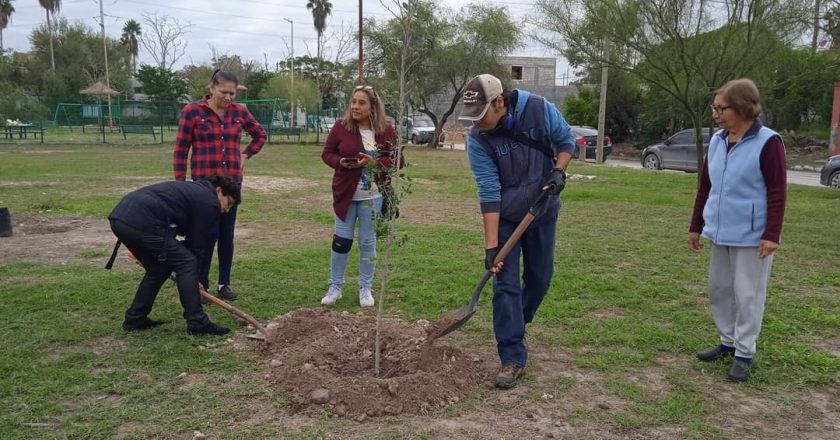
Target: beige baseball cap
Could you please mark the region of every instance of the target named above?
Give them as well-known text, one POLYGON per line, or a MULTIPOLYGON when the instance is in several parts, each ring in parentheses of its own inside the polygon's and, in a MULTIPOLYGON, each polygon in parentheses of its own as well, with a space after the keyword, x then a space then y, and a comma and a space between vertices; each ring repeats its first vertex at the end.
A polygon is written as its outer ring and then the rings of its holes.
POLYGON ((487 74, 480 74, 468 82, 463 93, 462 98, 463 107, 458 118, 460 120, 476 121, 482 119, 486 113, 489 107, 491 102, 503 93, 503 88, 499 79, 493 75, 487 74))

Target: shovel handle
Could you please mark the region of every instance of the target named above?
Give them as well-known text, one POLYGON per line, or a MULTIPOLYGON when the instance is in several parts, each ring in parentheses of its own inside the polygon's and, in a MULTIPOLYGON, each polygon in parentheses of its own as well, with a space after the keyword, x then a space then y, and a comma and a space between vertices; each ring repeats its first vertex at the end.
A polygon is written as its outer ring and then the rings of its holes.
POLYGON ((200 287, 199 292, 204 299, 217 305, 227 311, 245 320, 255 327, 260 332, 267 338, 268 338, 267 330, 256 320, 248 314, 222 300, 210 294, 202 287, 200 287))
MULTIPOLYGON (((539 213, 545 205, 548 195, 547 191, 543 190, 538 198, 530 208, 528 212, 518 225, 511 235, 497 254, 492 265, 495 267, 504 260, 539 213)), ((477 284, 474 290, 469 306, 470 309, 474 309, 477 305, 482 291, 485 285, 494 274, 491 270, 487 270, 477 284)))
POLYGON ((495 266, 502 262, 507 256, 511 250, 517 243, 521 237, 545 205, 548 194, 547 190, 543 190, 538 198, 529 209, 529 211, 516 227, 512 234, 497 254, 493 265, 495 266))

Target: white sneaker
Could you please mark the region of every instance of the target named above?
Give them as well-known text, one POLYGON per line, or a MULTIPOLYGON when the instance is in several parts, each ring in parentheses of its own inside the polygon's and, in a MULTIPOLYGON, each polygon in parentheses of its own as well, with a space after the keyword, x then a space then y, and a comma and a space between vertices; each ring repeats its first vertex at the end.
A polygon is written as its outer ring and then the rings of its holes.
POLYGON ((326 295, 322 298, 321 303, 323 305, 330 305, 334 304, 337 300, 342 298, 342 290, 340 286, 335 285, 331 284, 326 295))
POLYGON ((365 287, 360 288, 359 296, 360 306, 363 307, 373 307, 375 302, 373 297, 371 288, 365 287))

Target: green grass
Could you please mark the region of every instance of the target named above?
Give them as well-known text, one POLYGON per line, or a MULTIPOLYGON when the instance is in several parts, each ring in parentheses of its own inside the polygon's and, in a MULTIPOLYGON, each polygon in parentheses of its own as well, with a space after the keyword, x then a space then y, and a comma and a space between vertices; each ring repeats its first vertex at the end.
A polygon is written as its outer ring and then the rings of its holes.
MULTIPOLYGON (((4 287, 0 309, 0 402, 0 438, 151 438, 183 436, 197 429, 218 438, 321 438, 338 429, 355 429, 345 421, 316 416, 288 431, 279 423, 248 424, 254 408, 288 416, 289 397, 276 394, 253 367, 257 354, 234 353, 227 345, 186 337, 175 288, 168 282, 160 294, 153 316, 168 323, 152 332, 124 335, 118 327, 141 273, 137 268, 102 271, 110 248, 81 247, 70 265, 15 260, 0 240, 0 277, 4 287), (187 387, 181 373, 198 381, 187 387)), ((598 176, 595 180, 569 183, 558 227, 554 281, 529 335, 538 343, 568 350, 576 367, 600 379, 601 391, 627 403, 626 408, 608 413, 583 406, 565 414, 572 424, 605 423, 640 428, 675 426, 691 438, 725 438, 728 431, 718 424, 727 411, 703 384, 724 382, 726 364, 701 365, 693 360, 693 352, 717 341, 705 295, 709 253, 693 254, 686 249, 685 236, 694 194, 695 176, 574 164, 572 172, 598 176), (682 360, 687 367, 677 372, 666 368, 667 391, 657 394, 630 379, 654 367, 663 355, 682 360)), ((840 191, 791 186, 782 246, 775 259, 754 377, 744 390, 773 398, 820 389, 836 389, 840 384, 840 359, 819 344, 840 339, 840 251, 836 245, 840 191)), ((294 179, 312 184, 284 191, 245 191, 239 224, 256 232, 237 248, 234 276, 242 297, 237 305, 262 320, 317 303, 326 287, 332 219, 328 195, 331 172, 321 163, 319 146, 268 145, 248 166, 247 177, 294 179)), ((482 238, 474 187, 463 152, 410 148, 406 154, 413 183, 398 228, 408 241, 393 251, 387 309, 410 320, 432 318, 464 304, 482 271, 482 238)), ((147 183, 171 178, 171 145, 0 145, 0 205, 19 212, 104 219, 123 193, 147 183)), ((459 340, 490 351, 490 295, 484 294, 479 313, 466 327, 459 340)), ((439 438, 429 426, 395 427, 382 419, 377 438, 439 438)), ((479 410, 495 399, 495 391, 479 391, 442 415, 455 417, 479 410)), ((541 386, 558 402, 577 385, 575 380, 556 376, 541 386)), ((524 404, 541 404, 543 391, 524 394, 524 404)), ((213 320, 233 326, 231 317, 212 309, 213 320)), ((354 248, 348 273, 351 286, 357 269, 354 248)), ((336 309, 357 311, 351 301, 343 301, 336 309)), ((534 377, 525 386, 538 386, 534 377)))

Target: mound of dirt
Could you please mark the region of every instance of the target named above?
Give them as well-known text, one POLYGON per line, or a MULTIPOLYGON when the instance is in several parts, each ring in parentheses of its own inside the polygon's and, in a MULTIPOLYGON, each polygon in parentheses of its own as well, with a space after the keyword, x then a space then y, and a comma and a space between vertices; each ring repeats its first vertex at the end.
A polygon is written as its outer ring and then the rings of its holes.
POLYGON ((475 353, 445 345, 441 340, 429 345, 426 341, 426 329, 421 325, 413 325, 397 319, 383 319, 379 378, 374 376, 374 358, 376 323, 373 316, 338 313, 326 309, 315 308, 298 310, 279 317, 267 325, 277 330, 272 344, 262 344, 260 350, 266 358, 266 378, 282 393, 291 396, 294 410, 302 411, 312 407, 324 408, 339 416, 362 420, 367 417, 406 414, 421 414, 459 401, 483 384, 488 384, 497 365, 489 353, 475 353))

